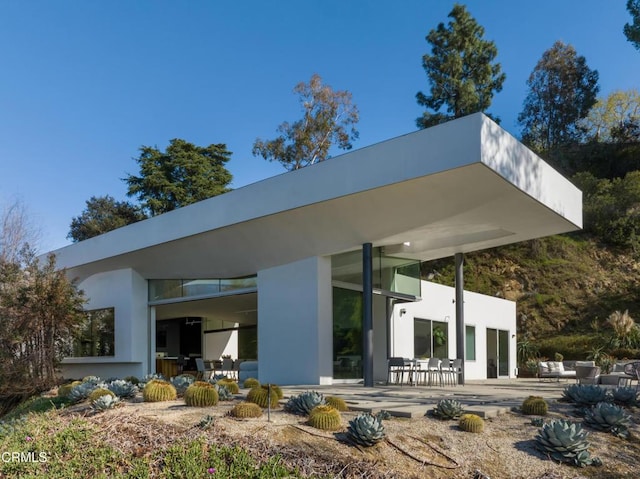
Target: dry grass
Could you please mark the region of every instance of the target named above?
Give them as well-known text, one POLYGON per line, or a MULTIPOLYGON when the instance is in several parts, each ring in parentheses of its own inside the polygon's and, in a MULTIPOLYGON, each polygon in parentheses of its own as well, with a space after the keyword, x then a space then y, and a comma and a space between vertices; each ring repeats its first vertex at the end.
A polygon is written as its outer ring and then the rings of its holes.
MULTIPOLYGON (((530 424, 530 417, 513 412, 486 421, 485 431, 480 434, 465 433, 459 429, 456 421, 442 421, 428 417, 409 419, 392 419, 384 422, 388 439, 368 449, 351 446, 344 442, 344 431, 329 433, 306 426, 304 418, 275 410, 268 421, 266 413, 262 418, 238 420, 227 415, 234 402, 223 402, 213 408, 191 408, 180 400, 161 403, 129 402, 116 409, 97 414, 78 408, 71 408, 65 414, 72 416, 82 415, 100 427, 102 439, 116 449, 139 456, 151 456, 153 452, 175 442, 203 436, 209 441, 230 446, 237 445, 249 450, 255 458, 265 460, 278 454, 284 463, 306 474, 323 477, 364 478, 471 478, 512 479, 520 478, 569 479, 588 477, 609 479, 636 477, 640 450, 639 413, 635 410, 631 439, 624 440, 602 432, 591 432, 592 455, 600 457, 605 465, 580 469, 568 465, 555 463, 536 450, 534 440, 538 429, 530 424), (210 427, 203 429, 198 425, 207 414, 214 418, 210 427)), ((571 405, 551 401, 549 418, 571 416, 571 405)), ((347 412, 342 414, 344 427, 357 413, 347 412)))

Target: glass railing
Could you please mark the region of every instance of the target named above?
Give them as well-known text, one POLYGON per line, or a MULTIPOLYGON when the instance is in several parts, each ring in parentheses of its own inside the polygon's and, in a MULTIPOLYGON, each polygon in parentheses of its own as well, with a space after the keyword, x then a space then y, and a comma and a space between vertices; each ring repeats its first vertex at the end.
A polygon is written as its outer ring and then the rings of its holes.
POLYGON ((257 287, 257 276, 249 276, 249 277, 225 279, 161 279, 149 280, 148 297, 148 301, 158 301, 172 299, 214 295, 219 293, 251 288, 257 287))

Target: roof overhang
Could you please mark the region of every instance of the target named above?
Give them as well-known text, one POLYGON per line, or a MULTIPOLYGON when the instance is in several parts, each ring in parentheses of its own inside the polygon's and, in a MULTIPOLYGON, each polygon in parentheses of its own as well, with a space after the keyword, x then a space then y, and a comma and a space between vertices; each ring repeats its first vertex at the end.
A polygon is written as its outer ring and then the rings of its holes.
POLYGON ((466 117, 357 150, 302 169, 286 173, 54 251, 59 266, 67 268, 71 276, 83 279, 96 273, 130 267, 146 278, 202 278, 235 277, 253 274, 260 270, 313 256, 324 256, 354 249, 368 242, 385 247, 385 253, 423 260, 449 256, 579 229, 582 224, 582 194, 570 182, 483 114, 474 114, 466 117))

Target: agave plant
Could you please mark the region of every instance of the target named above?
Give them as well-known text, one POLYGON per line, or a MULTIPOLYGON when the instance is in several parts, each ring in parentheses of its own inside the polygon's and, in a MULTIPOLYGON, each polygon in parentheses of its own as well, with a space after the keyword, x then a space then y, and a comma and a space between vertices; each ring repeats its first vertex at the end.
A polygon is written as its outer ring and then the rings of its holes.
POLYGON ((219 398, 220 401, 230 401, 234 399, 233 395, 227 387, 223 384, 215 384, 219 398))
POLYGON ((300 415, 308 415, 316 406, 325 404, 324 396, 320 393, 315 391, 307 391, 296 396, 291 397, 287 402, 283 408, 288 412, 300 415))
POLYGON ((190 385, 192 385, 195 381, 195 376, 188 374, 182 374, 171 378, 170 382, 175 388, 178 395, 182 396, 190 385))
POLYGON ((352 442, 361 446, 370 447, 382 440, 385 436, 384 426, 381 419, 368 413, 364 414, 361 414, 350 421, 347 430, 347 438, 352 442))
POLYGON ((458 401, 453 399, 441 399, 437 404, 435 408, 431 411, 432 415, 438 418, 443 419, 455 419, 460 417, 464 412, 464 408, 462 404, 458 401))
POLYGON ((135 397, 138 391, 138 387, 134 384, 125 380, 117 379, 107 384, 108 389, 112 391, 115 395, 121 398, 130 398, 135 397))
POLYGON ((88 398, 93 391, 99 387, 91 382, 84 382, 77 385, 72 388, 67 397, 74 402, 79 402, 84 400, 88 398))
POLYGON ((638 395, 635 388, 625 387, 621 387, 615 389, 611 391, 612 399, 614 403, 623 406, 634 406, 639 403, 637 399, 638 395))
POLYGON ((626 413, 622 407, 608 403, 602 402, 591 408, 586 411, 584 421, 589 426, 601 431, 610 432, 617 436, 625 438, 628 436, 628 428, 631 423, 631 417, 626 413))
POLYGON ((107 395, 103 395, 97 399, 92 402, 92 408, 97 411, 101 411, 113 408, 119 403, 120 399, 116 396, 107 395))
POLYGON ((607 390, 597 385, 591 385, 573 384, 566 387, 563 392, 563 398, 566 400, 575 404, 579 407, 589 407, 608 400, 608 394, 607 390))
POLYGON ((592 464, 592 459, 588 451, 590 444, 587 439, 589 434, 584 430, 580 424, 571 422, 564 420, 554 420, 544 424, 540 430, 536 440, 537 446, 542 452, 547 454, 554 459, 563 462, 569 462, 581 467, 592 464))

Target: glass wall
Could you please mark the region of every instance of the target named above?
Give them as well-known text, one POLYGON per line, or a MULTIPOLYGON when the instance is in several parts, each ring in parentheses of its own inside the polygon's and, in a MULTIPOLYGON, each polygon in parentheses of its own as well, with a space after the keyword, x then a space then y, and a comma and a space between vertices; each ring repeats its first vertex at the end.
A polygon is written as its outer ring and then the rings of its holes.
POLYGON ((221 279, 161 279, 149 280, 149 299, 150 302, 170 299, 214 295, 223 292, 253 288, 257 288, 257 276, 249 276, 241 278, 221 279))
POLYGON ((476 344, 475 327, 467 325, 465 328, 465 360, 469 360, 471 361, 476 360, 476 344))
POLYGON ((363 344, 362 327, 362 292, 333 287, 333 369, 334 379, 359 379, 363 378, 362 367, 362 348, 363 344))
POLYGON ((429 358, 433 357, 442 358, 448 358, 448 324, 445 322, 441 322, 418 318, 414 318, 414 358, 429 358))

